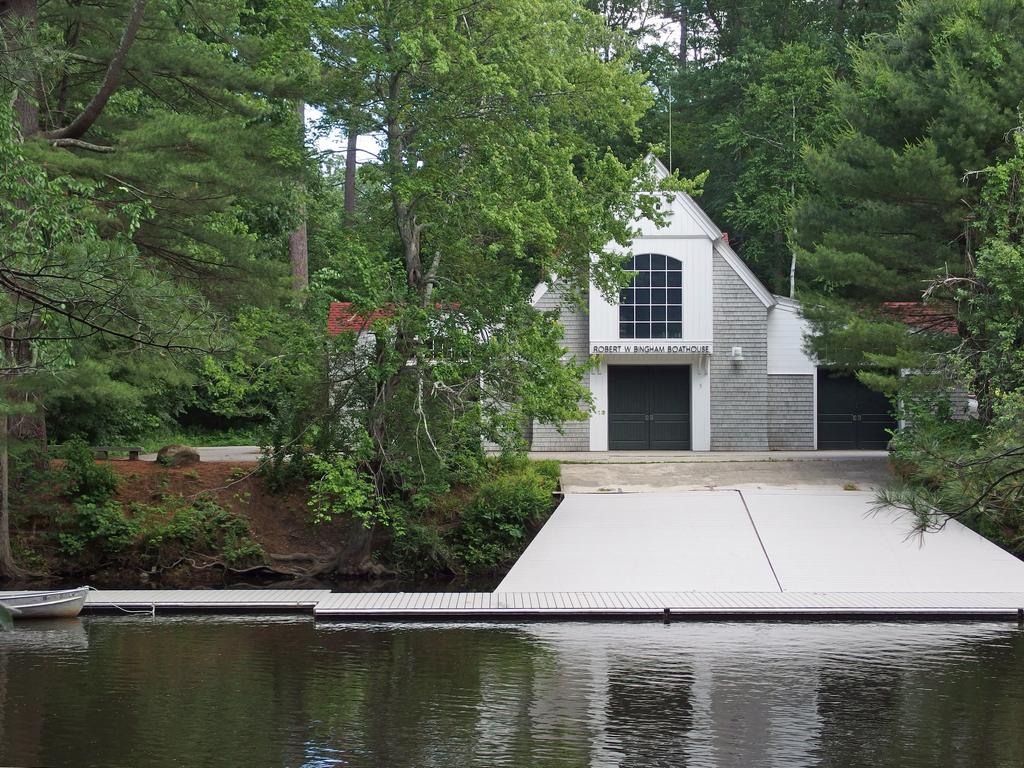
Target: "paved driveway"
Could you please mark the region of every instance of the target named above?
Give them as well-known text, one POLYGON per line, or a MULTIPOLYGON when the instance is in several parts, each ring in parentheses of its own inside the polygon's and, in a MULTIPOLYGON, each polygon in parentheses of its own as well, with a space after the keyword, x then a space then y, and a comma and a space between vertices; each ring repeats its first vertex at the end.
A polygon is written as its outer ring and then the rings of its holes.
POLYGON ((562 488, 567 493, 678 491, 723 488, 757 489, 762 488, 821 488, 855 490, 868 490, 886 484, 891 478, 886 455, 821 456, 804 454, 795 458, 780 458, 768 453, 765 458, 755 459, 748 458, 682 461, 654 461, 647 463, 564 463, 561 470, 562 488))
MULTIPOLYGON (((258 462, 261 456, 260 446, 223 446, 219 447, 197 447, 202 462, 258 462)), ((156 452, 140 456, 141 460, 155 461, 157 456, 156 452)))

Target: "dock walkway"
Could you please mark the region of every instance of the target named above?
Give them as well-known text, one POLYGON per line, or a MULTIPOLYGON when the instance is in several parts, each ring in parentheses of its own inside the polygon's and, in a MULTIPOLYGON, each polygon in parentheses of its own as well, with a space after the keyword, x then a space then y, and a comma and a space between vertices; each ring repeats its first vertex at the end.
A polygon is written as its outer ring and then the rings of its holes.
POLYGON ((84 613, 161 614, 165 613, 252 614, 283 613, 335 620, 431 620, 450 619, 495 621, 537 619, 586 620, 622 618, 642 619, 747 618, 998 618, 1019 619, 1024 609, 1024 592, 986 593, 898 593, 662 592, 453 592, 335 593, 325 590, 100 590, 89 592, 84 613))

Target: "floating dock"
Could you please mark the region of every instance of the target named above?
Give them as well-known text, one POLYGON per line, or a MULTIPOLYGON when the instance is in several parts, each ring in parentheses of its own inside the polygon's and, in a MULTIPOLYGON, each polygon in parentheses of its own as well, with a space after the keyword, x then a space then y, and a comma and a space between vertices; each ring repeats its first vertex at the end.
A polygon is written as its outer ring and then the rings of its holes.
POLYGON ((400 621, 457 619, 466 621, 645 619, 649 620, 793 618, 915 618, 919 619, 1000 618, 1020 620, 1024 615, 1024 593, 869 593, 687 592, 453 592, 333 593, 326 590, 101 590, 90 592, 83 613, 150 614, 184 613, 209 614, 279 614, 310 615, 321 620, 400 621))
POLYGON ((387 621, 459 619, 469 621, 730 618, 1009 618, 1024 621, 1024 563, 955 521, 922 537, 907 537, 912 525, 901 512, 874 510, 874 494, 831 490, 720 490, 677 493, 569 494, 494 592, 390 592, 334 593, 325 589, 119 590, 90 592, 84 611, 153 614, 175 612, 312 614, 316 619, 387 621))

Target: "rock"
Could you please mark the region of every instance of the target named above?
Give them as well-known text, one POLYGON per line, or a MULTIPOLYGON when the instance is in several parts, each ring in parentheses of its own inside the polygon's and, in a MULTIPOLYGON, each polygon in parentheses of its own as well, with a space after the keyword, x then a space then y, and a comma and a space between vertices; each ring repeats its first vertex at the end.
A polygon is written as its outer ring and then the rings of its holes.
POLYGON ((185 445, 168 445, 159 450, 157 456, 157 462, 169 467, 178 467, 194 465, 200 463, 200 455, 196 449, 185 445))

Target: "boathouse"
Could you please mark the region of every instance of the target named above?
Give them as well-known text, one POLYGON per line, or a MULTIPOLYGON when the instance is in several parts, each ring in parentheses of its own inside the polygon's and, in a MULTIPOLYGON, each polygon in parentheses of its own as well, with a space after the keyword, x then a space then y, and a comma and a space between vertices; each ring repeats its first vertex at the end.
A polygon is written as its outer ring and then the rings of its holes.
MULTIPOLYGON (((588 306, 583 311, 562 300, 557 280, 537 287, 533 302, 539 310, 559 310, 567 354, 581 360, 594 356, 600 363, 586 378, 595 405, 589 419, 557 427, 535 422, 532 432, 533 451, 682 450, 746 451, 886 448, 894 423, 887 400, 851 378, 821 369, 803 348, 806 324, 795 301, 772 294, 729 246, 728 238, 689 195, 677 192, 666 198, 667 222, 660 227, 645 219, 635 222, 638 233, 624 257, 635 279, 611 302, 594 286, 590 288, 588 306)), ((652 158, 660 176, 669 172, 652 158)))

